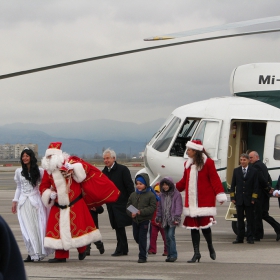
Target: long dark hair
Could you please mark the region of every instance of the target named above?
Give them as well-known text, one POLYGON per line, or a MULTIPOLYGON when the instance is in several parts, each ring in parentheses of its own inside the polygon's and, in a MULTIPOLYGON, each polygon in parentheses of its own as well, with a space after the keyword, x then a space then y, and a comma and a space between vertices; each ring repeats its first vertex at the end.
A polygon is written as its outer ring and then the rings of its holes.
POLYGON ((39 168, 37 164, 37 160, 35 156, 35 154, 32 149, 26 148, 21 152, 20 158, 22 169, 21 175, 32 184, 33 187, 35 187, 37 183, 40 179, 40 172, 39 168), (30 156, 30 168, 29 172, 26 164, 24 164, 22 160, 23 154, 28 154, 26 155, 30 156))
POLYGON ((208 157, 210 158, 209 154, 203 149, 203 151, 195 150, 196 154, 195 152, 193 159, 194 164, 198 167, 197 168, 201 170, 203 168, 204 164, 203 153, 208 157))

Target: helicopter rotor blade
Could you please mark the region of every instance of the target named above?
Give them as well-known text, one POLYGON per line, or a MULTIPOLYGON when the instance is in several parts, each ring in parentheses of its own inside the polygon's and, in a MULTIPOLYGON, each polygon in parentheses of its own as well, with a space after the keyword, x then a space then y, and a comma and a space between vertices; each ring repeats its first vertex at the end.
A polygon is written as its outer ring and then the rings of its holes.
POLYGON ((5 79, 13 77, 18 76, 44 71, 52 69, 59 68, 82 63, 98 60, 119 56, 135 53, 147 51, 157 49, 187 44, 209 41, 222 39, 229 38, 244 36, 262 34, 268 33, 279 32, 280 29, 271 29, 269 30, 264 30, 233 34, 218 36, 198 39, 179 42, 161 45, 131 50, 120 52, 104 55, 89 58, 78 60, 63 63, 36 68, 12 73, 8 74, 0 75, 0 79, 5 79))
POLYGON ((255 25, 259 24, 268 23, 279 21, 280 21, 280 16, 273 16, 275 17, 270 17, 262 18, 251 20, 236 22, 209 27, 202 28, 180 32, 163 35, 146 38, 145 37, 144 41, 150 41, 165 40, 178 38, 183 37, 208 33, 218 31, 231 29, 238 28, 255 25))

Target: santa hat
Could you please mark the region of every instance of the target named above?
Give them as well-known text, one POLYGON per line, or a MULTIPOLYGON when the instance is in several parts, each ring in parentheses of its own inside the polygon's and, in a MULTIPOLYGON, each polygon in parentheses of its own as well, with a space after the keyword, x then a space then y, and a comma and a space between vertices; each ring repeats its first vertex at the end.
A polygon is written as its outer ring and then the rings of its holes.
POLYGON ((188 141, 186 145, 186 147, 194 150, 203 151, 204 148, 201 141, 199 140, 191 140, 193 141, 188 141))
POLYGON ((62 143, 60 142, 51 142, 47 150, 46 151, 45 156, 48 157, 46 156, 57 155, 62 155, 62 151, 61 149, 62 143))

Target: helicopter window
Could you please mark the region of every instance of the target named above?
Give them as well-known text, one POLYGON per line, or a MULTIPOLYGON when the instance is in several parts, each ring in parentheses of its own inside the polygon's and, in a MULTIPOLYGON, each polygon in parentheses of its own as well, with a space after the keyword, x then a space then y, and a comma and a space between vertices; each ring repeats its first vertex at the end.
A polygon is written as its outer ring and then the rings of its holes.
POLYGON ((151 145, 154 141, 161 133, 166 127, 174 117, 175 116, 171 114, 165 121, 163 125, 160 128, 153 136, 151 140, 149 141, 148 145, 151 145))
POLYGON ((162 152, 166 151, 170 144, 176 131, 178 128, 181 121, 179 118, 175 117, 174 117, 163 132, 157 139, 153 145, 153 148, 160 152, 162 152))
POLYGON ((186 149, 186 144, 191 138, 199 122, 200 121, 196 119, 194 120, 190 119, 186 119, 180 130, 174 143, 171 149, 170 150, 170 156, 174 156, 183 157, 186 149))
POLYGON ((220 132, 221 122, 222 121, 202 120, 200 124, 193 137, 194 140, 201 140, 206 151, 207 151, 213 160, 217 159, 218 145, 220 132))
POLYGON ((273 155, 275 160, 280 160, 280 136, 279 134, 275 136, 274 151, 274 155, 273 155))

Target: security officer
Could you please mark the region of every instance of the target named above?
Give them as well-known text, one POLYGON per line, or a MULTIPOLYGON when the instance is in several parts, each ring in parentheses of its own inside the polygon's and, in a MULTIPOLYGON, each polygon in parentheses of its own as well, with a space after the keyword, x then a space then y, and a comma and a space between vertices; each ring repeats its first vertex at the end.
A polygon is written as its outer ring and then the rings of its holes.
POLYGON ((271 179, 266 166, 263 162, 260 161, 258 153, 255 151, 249 152, 249 160, 253 167, 258 170, 258 181, 259 183, 258 198, 255 205, 254 221, 255 223, 254 228, 255 226, 254 233, 254 241, 260 241, 263 237, 264 232, 262 220, 264 220, 272 226, 276 234, 276 241, 280 240, 280 225, 274 218, 269 215, 269 204, 271 193, 274 191, 271 187, 271 179))
POLYGON ((249 158, 248 154, 240 154, 240 166, 234 169, 233 174, 230 192, 230 197, 232 202, 236 205, 238 226, 238 234, 236 239, 233 244, 243 243, 245 234, 244 211, 246 215, 247 225, 247 243, 254 244, 252 228, 253 224, 253 207, 256 200, 258 196, 257 192, 258 190, 258 177, 257 170, 251 166, 249 166, 249 158))

